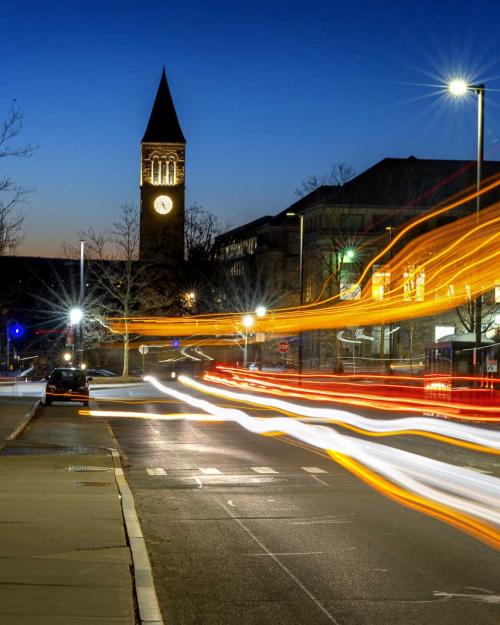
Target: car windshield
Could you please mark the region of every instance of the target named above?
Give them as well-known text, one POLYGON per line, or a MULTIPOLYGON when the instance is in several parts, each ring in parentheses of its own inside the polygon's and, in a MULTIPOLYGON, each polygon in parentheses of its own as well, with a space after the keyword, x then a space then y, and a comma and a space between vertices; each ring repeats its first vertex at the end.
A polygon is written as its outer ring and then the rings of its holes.
POLYGON ((82 385, 85 384, 85 374, 80 371, 76 371, 60 369, 53 372, 50 378, 52 382, 62 382, 77 383, 82 385))

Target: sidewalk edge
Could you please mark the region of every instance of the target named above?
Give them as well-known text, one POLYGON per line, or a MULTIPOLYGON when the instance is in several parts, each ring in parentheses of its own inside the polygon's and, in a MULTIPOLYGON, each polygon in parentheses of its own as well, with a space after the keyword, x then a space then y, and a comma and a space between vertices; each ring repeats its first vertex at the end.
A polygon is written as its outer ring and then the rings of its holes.
POLYGON ((33 405, 26 415, 24 416, 22 420, 11 434, 10 434, 3 440, 11 441, 16 439, 22 432, 27 426, 35 415, 37 411, 41 405, 41 401, 39 398, 33 405))
POLYGON ((155 588, 151 566, 146 546, 136 511, 133 496, 126 480, 120 461, 120 456, 117 450, 111 450, 116 481, 120 492, 122 509, 131 550, 135 577, 135 587, 139 609, 140 620, 143 625, 164 625, 155 588))

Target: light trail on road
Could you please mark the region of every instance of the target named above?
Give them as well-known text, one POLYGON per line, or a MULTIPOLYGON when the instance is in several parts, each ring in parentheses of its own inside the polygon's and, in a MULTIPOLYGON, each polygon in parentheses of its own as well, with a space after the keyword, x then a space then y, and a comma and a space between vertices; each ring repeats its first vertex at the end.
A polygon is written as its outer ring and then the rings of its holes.
MULTIPOLYGON (((449 400, 431 398, 425 388, 394 384, 371 386, 360 383, 346 381, 346 376, 340 388, 335 388, 336 380, 327 384, 311 380, 311 374, 306 378, 289 375, 288 378, 277 375, 252 372, 242 369, 223 367, 217 367, 215 371, 207 371, 202 379, 219 385, 283 397, 292 397, 317 402, 332 402, 399 412, 434 413, 451 418, 475 422, 500 422, 500 414, 499 407, 476 403, 468 403, 455 399, 457 392, 463 396, 463 391, 451 389, 443 393, 449 400)), ((493 397, 496 397, 490 389, 483 389, 493 397)), ((322 377, 320 373, 315 375, 316 379, 322 377)))
MULTIPOLYGON (((301 331, 350 327, 362 320, 363 326, 377 325, 439 313, 467 302, 495 287, 498 279, 498 264, 500 257, 500 205, 495 204, 480 211, 478 219, 475 213, 419 236, 395 254, 394 258, 377 270, 384 281, 383 291, 374 296, 372 281, 366 279, 371 268, 406 233, 432 218, 465 203, 465 198, 448 206, 434 210, 414 220, 400 231, 389 245, 369 262, 353 288, 361 288, 360 298, 349 298, 347 292, 342 292, 343 302, 338 295, 300 307, 271 310, 264 317, 256 318, 252 331, 283 334, 301 331)), ((162 317, 115 319, 111 320, 112 331, 121 332, 127 323, 128 331, 146 336, 213 336, 234 335, 241 327, 242 313, 225 313, 182 317, 162 317)), ((494 188, 500 185, 499 179, 489 185, 494 188)), ((467 202, 477 194, 469 194, 467 202)))
MULTIPOLYGON (((176 398, 213 416, 237 423, 249 431, 260 434, 284 433, 313 447, 327 451, 335 460, 391 498, 449 523, 495 547, 500 549, 500 481, 496 478, 398 449, 345 435, 323 425, 315 425, 284 417, 259 418, 250 416, 241 410, 230 408, 225 408, 164 385, 151 376, 146 376, 146 380, 161 392, 176 398)), ((207 386, 181 375, 178 381, 201 392, 212 392, 207 386)), ((278 401, 271 398, 260 398, 265 402, 278 401)), ((468 431, 467 436, 482 436, 468 431)), ((466 428, 458 424, 446 424, 466 428)))

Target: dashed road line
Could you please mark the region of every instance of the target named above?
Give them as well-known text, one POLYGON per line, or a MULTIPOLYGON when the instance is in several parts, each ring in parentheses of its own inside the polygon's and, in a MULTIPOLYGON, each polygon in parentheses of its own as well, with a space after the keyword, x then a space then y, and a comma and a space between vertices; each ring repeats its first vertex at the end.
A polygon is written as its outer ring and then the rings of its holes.
POLYGON ((217 475, 221 474, 221 472, 218 468, 210 467, 201 467, 197 469, 204 475, 217 475))
POLYGON ((327 473, 327 471, 318 467, 301 467, 303 470, 311 474, 323 474, 327 473))
POLYGON ((148 475, 153 476, 163 476, 167 475, 167 473, 165 469, 161 467, 157 467, 159 468, 147 468, 147 471, 148 475))
POLYGON ((251 467, 252 471, 259 474, 276 474, 279 472, 270 467, 251 467))

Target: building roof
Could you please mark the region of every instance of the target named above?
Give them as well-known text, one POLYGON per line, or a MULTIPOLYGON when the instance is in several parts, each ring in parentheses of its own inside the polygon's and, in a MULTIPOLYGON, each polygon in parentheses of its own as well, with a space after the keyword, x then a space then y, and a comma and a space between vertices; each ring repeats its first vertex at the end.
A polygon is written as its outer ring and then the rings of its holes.
MULTIPOLYGON (((407 158, 385 158, 342 185, 322 185, 278 214, 278 218, 284 216, 288 211, 303 212, 326 203, 341 205, 381 206, 388 207, 427 208, 438 204, 476 184, 476 161, 421 159, 411 156, 407 158)), ((485 161, 483 165, 483 180, 500 173, 500 161, 485 161)))
POLYGON ((230 244, 235 241, 239 241, 254 236, 259 228, 265 224, 269 224, 274 220, 274 216, 264 216, 238 227, 234 228, 219 235, 216 238, 215 246, 218 248, 230 244))
POLYGON ((163 68, 162 74, 148 124, 144 135, 142 139, 142 143, 181 143, 185 145, 186 141, 181 129, 166 77, 165 68, 163 68))

